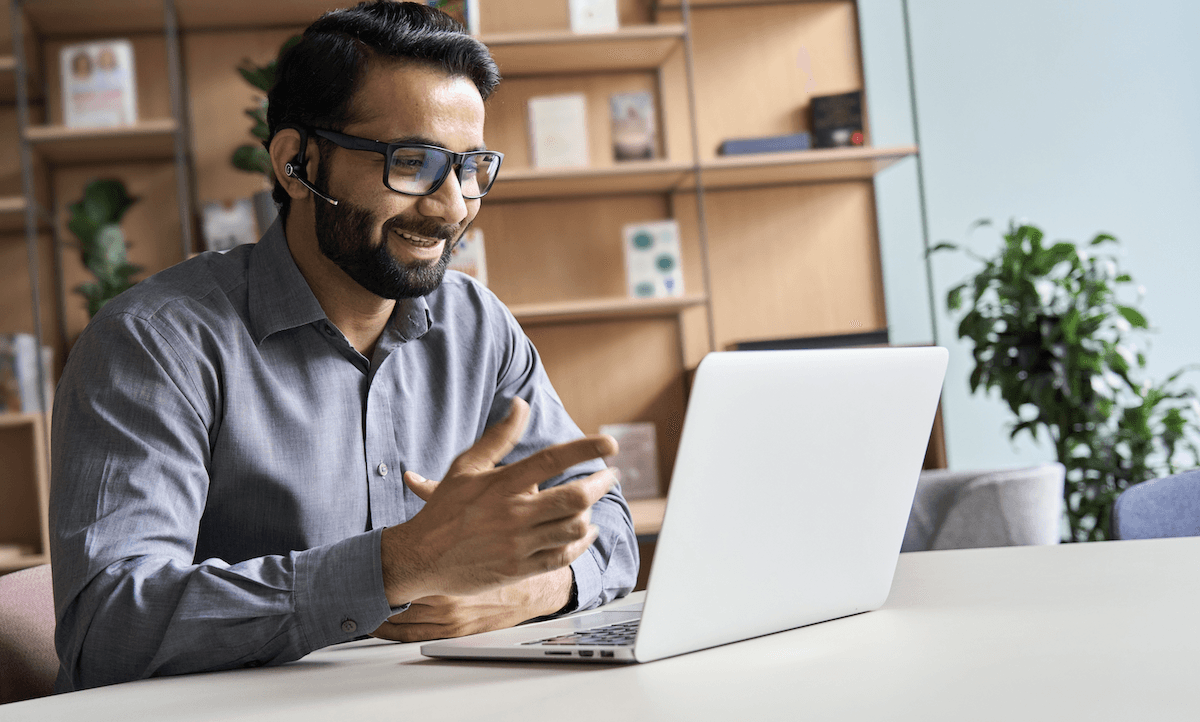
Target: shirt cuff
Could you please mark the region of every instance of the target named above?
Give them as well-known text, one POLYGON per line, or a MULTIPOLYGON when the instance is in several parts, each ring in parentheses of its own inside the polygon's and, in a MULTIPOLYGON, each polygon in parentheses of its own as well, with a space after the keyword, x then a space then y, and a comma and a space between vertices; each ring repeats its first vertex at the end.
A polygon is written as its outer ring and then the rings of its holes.
POLYGON ((313 650, 361 637, 375 630, 389 617, 408 607, 393 608, 388 605, 383 586, 381 558, 381 528, 331 544, 297 553, 295 591, 298 618, 309 647, 313 650))
POLYGON ((600 568, 595 556, 597 552, 593 546, 589 546, 586 552, 578 557, 570 566, 574 576, 574 582, 576 589, 576 603, 574 608, 563 609, 563 614, 568 614, 593 607, 600 598, 602 590, 602 578, 600 568))

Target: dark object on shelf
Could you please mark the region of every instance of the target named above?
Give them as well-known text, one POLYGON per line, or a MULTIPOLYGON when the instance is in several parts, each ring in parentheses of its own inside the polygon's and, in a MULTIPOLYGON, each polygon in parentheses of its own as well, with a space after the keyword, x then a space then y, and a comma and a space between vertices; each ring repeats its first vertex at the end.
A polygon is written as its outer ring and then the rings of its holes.
POLYGON ((821 148, 855 146, 862 146, 864 142, 862 115, 862 91, 854 91, 848 93, 826 96, 817 96, 810 99, 812 130, 814 138, 814 147, 821 148))
POLYGON ((722 143, 718 152, 722 155, 733 155, 806 150, 812 147, 811 135, 806 132, 787 135, 727 140, 722 143))
POLYGON ((750 350, 818 349, 875 346, 886 346, 890 344, 888 330, 883 330, 870 332, 785 339, 742 342, 733 345, 731 350, 743 351, 750 350))

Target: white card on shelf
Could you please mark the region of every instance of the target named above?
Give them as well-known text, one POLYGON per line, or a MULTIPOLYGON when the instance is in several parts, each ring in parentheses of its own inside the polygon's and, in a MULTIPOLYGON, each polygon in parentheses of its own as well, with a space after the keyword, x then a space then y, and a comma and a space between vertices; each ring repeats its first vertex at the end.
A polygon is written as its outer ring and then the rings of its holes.
POLYGON ((587 129, 587 100, 585 95, 577 93, 561 95, 532 97, 528 100, 531 158, 533 168, 587 167, 590 163, 587 129))
POLYGON ((569 6, 571 30, 576 33, 599 33, 614 32, 619 29, 618 9, 617 0, 569 0, 569 6))
POLYGON ((684 292, 678 222, 672 220, 627 224, 623 229, 628 291, 629 296, 635 298, 654 298, 682 296, 684 292))

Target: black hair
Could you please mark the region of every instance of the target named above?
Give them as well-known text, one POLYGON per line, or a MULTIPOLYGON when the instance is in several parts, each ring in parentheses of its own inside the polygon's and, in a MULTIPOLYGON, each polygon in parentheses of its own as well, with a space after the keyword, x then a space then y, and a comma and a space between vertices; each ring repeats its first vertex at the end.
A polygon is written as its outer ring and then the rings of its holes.
MULTIPOLYGON (((284 127, 319 128, 339 131, 352 122, 352 99, 369 62, 376 58, 388 58, 440 68, 449 75, 465 77, 472 81, 485 101, 500 81, 499 71, 486 46, 466 33, 462 25, 440 10, 418 2, 394 2, 390 0, 371 0, 350 8, 327 12, 305 30, 300 41, 282 53, 277 67, 276 82, 268 94, 268 148, 276 133, 284 127)), ((290 198, 277 178, 272 195, 285 219, 290 205, 290 198)), ((326 148, 329 142, 318 139, 318 147, 326 148)))

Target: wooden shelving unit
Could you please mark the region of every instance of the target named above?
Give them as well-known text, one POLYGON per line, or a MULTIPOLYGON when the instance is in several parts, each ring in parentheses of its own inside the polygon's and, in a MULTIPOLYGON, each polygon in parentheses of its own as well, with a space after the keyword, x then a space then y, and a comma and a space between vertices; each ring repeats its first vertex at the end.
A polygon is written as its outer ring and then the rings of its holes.
MULTIPOLYGON (((854 0, 699 0, 684 17, 678 2, 619 2, 622 26, 616 33, 571 34, 563 0, 498 0, 484 4, 482 40, 490 47, 505 79, 488 105, 487 143, 506 154, 504 172, 484 203, 476 226, 485 232, 491 288, 511 309, 536 345, 564 403, 585 433, 605 423, 647 421, 656 424, 663 492, 674 461, 686 401, 684 378, 706 353, 742 341, 832 334, 887 327, 875 220, 873 176, 918 150, 912 146, 843 148, 748 156, 717 156, 721 140, 804 131, 810 89, 795 60, 802 49, 820 70, 819 95, 864 88, 854 0), (646 301, 626 298, 621 235, 624 224, 669 218, 680 222, 686 296, 646 301), (580 92, 587 97, 591 167, 547 170, 530 167, 526 110, 530 96, 580 92), (658 110, 658 152, 653 160, 619 163, 612 159, 608 96, 633 91, 653 92, 658 110)), ((24 133, 37 158, 49 168, 48 195, 62 203, 74 199, 93 172, 121 176, 142 199, 126 218, 131 260, 153 273, 199 248, 171 249, 192 210, 205 203, 251 196, 263 180, 232 169, 228 158, 236 146, 252 141, 244 111, 259 99, 235 70, 245 57, 259 64, 273 57, 282 42, 339 2, 327 0, 90 0, 23 0, 26 27, 43 53, 30 62, 31 96, 47 98, 45 113, 24 133), (68 41, 133 36, 146 62, 139 65, 139 105, 144 122, 129 128, 86 130, 64 128, 57 107, 56 49, 68 41), (194 179, 189 198, 176 202, 168 188, 179 176, 194 179), (174 112, 170 89, 181 93, 188 115, 174 112), (183 56, 177 67, 168 62, 173 47, 183 56)), ((664 498, 632 502, 638 535, 650 539, 661 526, 664 498)), ((0 195, 0 230, 19 230, 24 224, 25 198, 0 195)), ((62 290, 56 312, 68 339, 86 322, 62 290)), ((55 273, 63 290, 87 278, 76 258, 60 257, 55 273)), ((0 102, 14 97, 16 58, 0 55, 0 102)))

